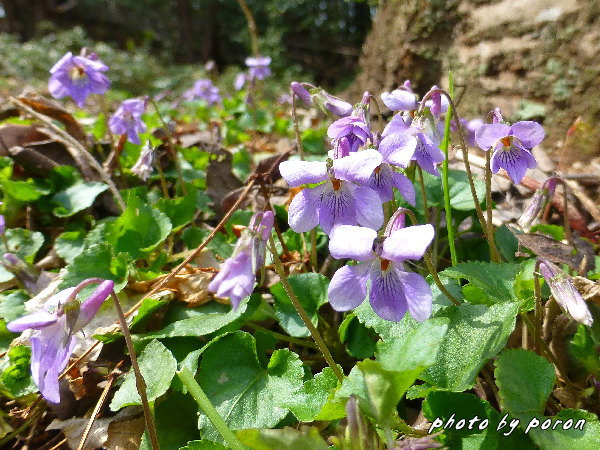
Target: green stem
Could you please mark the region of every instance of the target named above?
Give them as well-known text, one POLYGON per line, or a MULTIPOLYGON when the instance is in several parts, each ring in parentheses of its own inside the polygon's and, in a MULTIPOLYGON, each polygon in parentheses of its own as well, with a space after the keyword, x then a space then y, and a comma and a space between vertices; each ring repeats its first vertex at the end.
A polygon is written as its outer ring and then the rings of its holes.
POLYGON ((430 222, 429 212, 428 208, 427 197, 425 188, 423 175, 421 167, 417 165, 418 166, 416 166, 419 177, 419 182, 421 194, 423 205, 423 207, 425 222, 428 223, 430 222))
POLYGON ((147 397, 147 387, 139 366, 129 330, 124 314, 117 296, 115 292, 111 290, 111 296, 114 303, 130 357, 135 378, 137 390, 141 400, 146 426, 151 443, 152 448, 156 450, 160 449, 152 412, 147 397))
POLYGON ((318 350, 318 347, 312 342, 305 340, 285 335, 274 331, 256 324, 250 322, 245 325, 257 331, 261 331, 269 334, 281 341, 290 343, 309 348, 313 349, 318 350))
POLYGON ((541 294, 541 288, 539 276, 538 272, 539 270, 540 261, 539 258, 536 262, 533 273, 534 287, 535 304, 534 329, 534 348, 537 354, 540 354, 541 350, 541 342, 542 340, 541 333, 543 318, 543 314, 541 294))
MULTIPOLYGON (((449 157, 448 153, 450 133, 450 124, 452 116, 452 111, 451 109, 447 111, 445 119, 444 136, 441 144, 441 148, 445 156, 442 166, 442 178, 447 231, 452 265, 456 265, 458 263, 455 244, 455 240, 449 189, 449 172, 448 163, 449 157)), ((454 97, 454 89, 452 73, 450 70, 448 74, 449 84, 449 93, 450 97, 454 97)))
POLYGON ((486 211, 487 215, 486 222, 487 227, 486 232, 488 239, 490 250, 490 256, 492 261, 497 262, 502 262, 495 243, 492 219, 492 207, 491 184, 492 173, 491 170, 491 152, 487 150, 486 155, 485 180, 486 188, 486 211))
POLYGON ((245 450, 246 448, 238 439, 234 433, 227 425, 222 417, 213 405, 193 376, 186 367, 183 367, 176 373, 189 392, 196 401, 200 408, 219 432, 227 444, 234 450, 245 450))
POLYGON ((285 291, 290 299, 293 305, 311 334, 311 335, 326 361, 340 382, 344 380, 344 375, 333 359, 330 352, 318 330, 312 323, 290 284, 289 283, 282 264, 277 253, 275 243, 272 236, 269 239, 270 246, 276 271, 281 281, 285 291))

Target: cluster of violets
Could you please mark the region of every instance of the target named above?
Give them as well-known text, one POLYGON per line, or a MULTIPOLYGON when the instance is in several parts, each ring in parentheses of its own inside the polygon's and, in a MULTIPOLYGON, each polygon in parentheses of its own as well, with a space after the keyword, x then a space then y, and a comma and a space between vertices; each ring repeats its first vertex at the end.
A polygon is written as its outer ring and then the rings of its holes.
POLYGON ((247 72, 238 74, 234 82, 234 86, 236 90, 240 90, 247 84, 253 85, 257 80, 263 80, 271 75, 270 65, 271 63, 271 58, 266 56, 257 56, 255 57, 250 57, 246 58, 245 63, 248 69, 247 72))

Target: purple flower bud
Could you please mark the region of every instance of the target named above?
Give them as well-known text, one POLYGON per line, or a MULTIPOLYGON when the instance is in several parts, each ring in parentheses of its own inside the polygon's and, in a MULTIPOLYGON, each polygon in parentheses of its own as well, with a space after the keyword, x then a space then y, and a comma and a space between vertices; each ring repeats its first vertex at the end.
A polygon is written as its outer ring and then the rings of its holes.
POLYGON ((48 84, 48 88, 52 96, 56 98, 62 98, 70 95, 79 107, 83 107, 87 98, 91 94, 104 94, 110 86, 110 82, 104 74, 109 68, 93 54, 88 56, 74 56, 71 52, 67 52, 50 70, 51 76, 48 84))
POLYGON ((384 234, 385 237, 389 237, 392 233, 400 229, 405 228, 406 218, 406 214, 408 210, 405 208, 398 208, 390 218, 386 226, 384 234))
MULTIPOLYGON (((1 215, 0 213, 0 235, 5 233, 6 225, 5 219, 4 215, 1 215)), ((4 202, 0 202, 0 206, 2 206, 4 202)))
POLYGON ((219 297, 229 298, 234 309, 238 307, 241 300, 250 295, 254 288, 255 280, 255 273, 264 263, 266 247, 266 243, 271 233, 274 223, 274 216, 272 210, 254 214, 249 224, 238 241, 232 256, 223 263, 219 272, 209 285, 209 290, 219 297))
POLYGON ((138 146, 141 143, 139 134, 145 132, 147 128, 141 117, 145 110, 148 98, 142 98, 130 99, 123 101, 108 122, 109 127, 112 132, 117 135, 127 135, 128 141, 138 146))
POLYGON ((58 377, 66 366, 76 343, 76 333, 89 323, 102 304, 114 289, 114 282, 109 280, 89 279, 84 281, 76 287, 61 291, 48 299, 42 309, 8 323, 7 328, 13 332, 21 332, 28 329, 36 330, 31 337, 31 346, 32 350, 31 363, 32 377, 46 400, 52 403, 60 402, 59 382, 58 377), (81 305, 76 298, 82 288, 93 282, 101 282, 95 290, 81 305))
POLYGON ((142 149, 138 159, 134 165, 130 170, 136 175, 143 181, 147 181, 151 174, 152 174, 155 157, 155 152, 151 145, 149 140, 146 145, 142 149))
POLYGON ((529 229, 537 218, 539 214, 543 211, 553 195, 558 181, 558 177, 549 177, 544 183, 540 189, 536 190, 528 205, 520 218, 519 217, 518 224, 525 229, 529 229))
POLYGON ((492 123, 503 123, 504 121, 501 111, 499 107, 495 107, 490 113, 492 117, 492 123))
POLYGON ((339 117, 347 117, 353 112, 353 105, 338 98, 328 93, 322 89, 316 89, 311 92, 313 101, 318 108, 325 114, 329 112, 339 117))
POLYGON ((204 100, 210 105, 217 104, 221 102, 221 97, 219 92, 219 88, 213 85, 212 81, 208 79, 202 79, 195 82, 194 86, 189 90, 185 91, 183 94, 183 99, 190 101, 196 99, 204 100))
POLYGON ((311 95, 309 91, 300 83, 294 81, 294 82, 291 83, 290 87, 293 93, 305 103, 306 105, 311 106, 313 102, 312 101, 311 95))
POLYGON ((539 267, 540 271, 548 285, 555 300, 574 320, 588 326, 593 325, 593 319, 585 301, 574 285, 570 277, 557 266, 551 262, 539 257, 540 262, 539 267))
POLYGON ((236 77, 234 81, 234 88, 238 91, 242 89, 247 81, 247 74, 243 73, 239 73, 236 77))

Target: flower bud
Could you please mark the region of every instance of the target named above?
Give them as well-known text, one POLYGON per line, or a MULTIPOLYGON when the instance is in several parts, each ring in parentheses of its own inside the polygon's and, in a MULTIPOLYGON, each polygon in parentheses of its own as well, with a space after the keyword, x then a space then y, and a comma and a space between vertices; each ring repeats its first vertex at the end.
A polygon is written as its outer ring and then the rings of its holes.
POLYGON ((540 189, 536 190, 530 202, 521 216, 518 221, 518 224, 524 229, 529 229, 537 218, 538 216, 544 209, 553 195, 558 181, 558 177, 549 177, 540 189))
POLYGON ((311 106, 313 103, 310 92, 300 83, 293 81, 290 86, 293 93, 305 103, 306 105, 311 106))
POLYGON ((136 175, 143 181, 147 181, 151 174, 153 169, 153 165, 155 157, 155 153, 151 145, 150 141, 148 141, 147 145, 142 148, 139 158, 131 169, 132 172, 136 175))
POLYGON ((576 321, 588 326, 593 325, 593 319, 585 301, 575 287, 569 275, 562 271, 559 267, 547 260, 540 258, 539 269, 548 285, 553 296, 558 304, 576 321))
POLYGON ((333 96, 322 89, 317 89, 312 92, 312 100, 318 108, 326 114, 329 112, 340 117, 347 117, 353 112, 353 106, 349 103, 344 101, 337 97, 333 96))

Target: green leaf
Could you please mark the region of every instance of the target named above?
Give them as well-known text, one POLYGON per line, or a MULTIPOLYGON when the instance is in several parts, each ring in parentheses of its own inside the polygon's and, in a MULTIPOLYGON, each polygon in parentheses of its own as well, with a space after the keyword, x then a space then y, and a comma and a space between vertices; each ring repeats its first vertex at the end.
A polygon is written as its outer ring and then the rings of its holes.
MULTIPOLYGON (((590 374, 598 374, 600 371, 600 355, 597 350, 597 347, 591 335, 591 331, 587 327, 582 324, 580 324, 569 345, 570 352, 584 367, 590 374)), ((2 311, 0 308, 0 317, 2 317, 2 311)))
POLYGON ((196 440, 188 442, 186 446, 180 448, 179 450, 227 450, 228 448, 219 443, 214 442, 204 439, 200 440, 196 440))
POLYGON ((174 305, 169 312, 167 319, 173 322, 160 330, 143 335, 143 339, 183 337, 186 336, 203 336, 214 332, 233 322, 244 314, 248 308, 248 300, 243 300, 235 311, 228 305, 209 303, 196 308, 188 308, 181 305, 174 305))
POLYGON ((51 199, 51 203, 57 205, 53 210, 54 215, 58 217, 69 217, 91 206, 98 195, 108 189, 108 185, 98 182, 79 182, 56 194, 51 199))
POLYGON ((43 234, 39 232, 21 228, 6 229, 5 235, 8 245, 8 249, 3 241, 0 242, 0 248, 3 253, 9 252, 15 254, 28 263, 32 264, 38 251, 42 248, 45 239, 43 234))
MULTIPOLYGON (((153 313, 170 302, 167 295, 159 297, 157 296, 162 292, 159 292, 152 297, 146 298, 142 301, 137 313, 133 319, 130 325, 130 329, 134 329, 138 325, 144 322, 151 317, 153 313)), ((169 292, 169 294, 173 294, 169 292)))
MULTIPOLYGON (((159 443, 161 449, 176 449, 187 444, 192 440, 200 437, 197 426, 197 405, 191 396, 178 393, 170 393, 165 399, 157 403, 154 409, 154 413, 156 430, 159 443)), ((153 450, 146 431, 143 437, 139 450, 153 450)))
POLYGON ((564 231, 563 227, 559 225, 547 224, 537 224, 530 228, 530 233, 537 232, 550 236, 553 239, 560 242, 565 238, 564 231))
POLYGON ((327 450, 329 447, 316 428, 312 427, 306 427, 300 430, 288 427, 281 429, 251 429, 241 430, 236 433, 239 440, 248 447, 254 450, 270 450, 274 449, 283 450, 296 450, 300 449, 323 450, 327 450))
POLYGON ((496 362, 495 376, 499 391, 502 408, 514 416, 518 416, 522 414, 543 414, 544 406, 553 388, 555 379, 554 367, 547 360, 531 351, 523 349, 506 349, 500 355, 496 362))
POLYGON ((119 292, 127 283, 127 279, 129 271, 129 266, 126 255, 121 254, 117 256, 114 255, 111 245, 107 243, 93 245, 84 252, 74 258, 70 264, 66 266, 59 289, 64 289, 70 287, 75 286, 85 279, 96 277, 108 280, 113 280, 115 283, 115 292, 119 292))
POLYGON ((23 396, 37 391, 38 389, 31 377, 30 360, 31 352, 29 347, 22 345, 18 345, 9 349, 8 356, 10 363, 7 368, 3 370, 0 380, 3 387, 13 398, 23 396))
MULTIPOLYGON (((266 369, 261 366, 257 357, 255 340, 250 334, 238 331, 223 337, 206 349, 203 355, 199 371, 202 375, 199 382, 206 394, 223 418, 230 429, 236 430, 248 428, 274 427, 289 411, 281 406, 289 400, 302 386, 303 369, 302 364, 297 355, 287 350, 277 350, 273 353, 266 369)), ((204 415, 201 415, 199 425, 205 437, 209 438, 218 436, 217 432, 204 415)))
POLYGON ((443 444, 449 448, 476 449, 499 449, 503 448, 516 449, 531 449, 535 448, 523 431, 517 428, 507 436, 503 435, 511 430, 509 423, 514 418, 506 417, 507 424, 498 431, 499 424, 504 415, 495 410, 488 402, 468 393, 459 393, 438 391, 429 394, 423 404, 423 413, 428 420, 432 422, 432 426, 427 432, 432 433, 444 426, 444 431, 440 439, 443 444), (464 426, 459 426, 461 418, 466 420, 464 426), (433 428, 433 425, 437 425, 442 421, 442 426, 433 428))
POLYGON ((595 414, 584 411, 585 410, 563 409, 555 416, 550 418, 542 416, 536 416, 538 427, 532 427, 537 422, 530 423, 535 418, 522 419, 522 427, 526 428, 530 426, 529 434, 534 442, 543 450, 597 450, 600 439, 600 422, 595 414), (549 421, 549 428, 543 429, 544 421, 549 421))
POLYGON ((405 336, 401 338, 392 338, 386 341, 378 343, 377 348, 377 360, 381 362, 383 368, 390 371, 405 372, 412 372, 416 373, 415 378, 425 369, 434 364, 437 355, 441 345, 448 331, 449 319, 445 317, 440 317, 427 320, 419 324, 405 336))
MULTIPOLYGON (((466 211, 475 210, 475 205, 473 200, 467 175, 464 171, 449 169, 448 174, 450 201, 452 208, 459 210, 466 211)), ((443 209, 444 203, 442 183, 441 178, 424 172, 423 175, 427 197, 428 205, 442 207, 443 209)), ((485 192, 485 185, 482 181, 475 179, 474 182, 479 201, 483 203, 485 192)), ((421 202, 420 196, 417 196, 417 203, 421 202)), ((420 188, 417 184, 415 187, 418 191, 420 188)))
POLYGON ((132 193, 129 195, 126 210, 115 221, 108 224, 106 236, 108 241, 112 244, 116 252, 124 252, 130 255, 133 261, 144 257, 159 244, 166 239, 172 229, 171 224, 167 216, 159 210, 149 206, 132 193))
POLYGON ((447 317, 450 321, 448 331, 437 354, 436 362, 420 376, 423 380, 439 389, 457 391, 463 391, 472 387, 481 368, 489 359, 493 357, 504 347, 509 336, 513 331, 518 310, 518 303, 505 302, 491 306, 463 304, 459 306, 448 307, 436 313, 435 318, 447 317))
MULTIPOLYGON (((163 344, 156 340, 152 340, 146 347, 139 357, 139 362, 140 370, 146 384, 148 401, 154 401, 168 390, 177 368, 177 364, 176 360, 171 353, 163 344)), ((110 405, 111 411, 116 411, 125 406, 132 405, 141 405, 141 400, 138 394, 133 371, 130 371, 125 377, 124 382, 116 392, 110 405)))
POLYGON ((57 254, 68 263, 72 262, 75 258, 85 250, 85 237, 86 233, 82 229, 77 231, 67 231, 62 233, 56 238, 54 246, 57 254))
POLYGON ((24 315, 26 311, 24 304, 30 298, 24 291, 19 290, 6 294, 0 295, 0 319, 4 319, 7 323, 16 319, 24 315))
MULTIPOLYGON (((316 327, 318 323, 318 308, 327 302, 327 291, 329 283, 329 279, 324 275, 316 273, 306 273, 290 276, 288 280, 293 290, 312 322, 316 327)), ((280 282, 270 287, 275 300, 275 313, 283 329, 292 336, 297 337, 306 337, 310 335, 309 331, 296 311, 283 287, 282 283, 280 282)))
POLYGON ((502 225, 496 229, 494 236, 497 247, 503 258, 509 262, 517 262, 518 258, 514 255, 518 251, 519 245, 517 238, 514 235, 506 226, 507 225, 502 225))
POLYGON ((445 276, 465 278, 475 286, 483 291, 486 295, 499 301, 514 301, 519 300, 514 291, 514 286, 517 274, 521 271, 522 267, 518 264, 510 263, 500 263, 473 261, 469 261, 447 269, 442 272, 445 276))
POLYGON ((328 400, 332 400, 338 383, 337 378, 330 367, 325 367, 322 372, 315 375, 313 379, 305 381, 301 389, 292 397, 281 405, 293 413, 300 422, 311 422, 315 420, 331 420, 343 417, 345 416, 344 407, 338 402, 334 405, 327 405, 328 400))
POLYGON ((370 358, 374 354, 376 342, 376 336, 371 330, 361 323, 353 313, 349 313, 343 321, 338 330, 340 341, 344 344, 347 353, 356 359, 361 359, 370 358))
POLYGON ((0 184, 2 187, 2 192, 6 195, 16 200, 27 203, 32 202, 38 199, 48 191, 41 189, 31 181, 2 180, 0 184))
POLYGON ((193 188, 186 196, 173 199, 165 198, 161 198, 155 205, 156 208, 161 211, 167 216, 171 223, 173 228, 173 232, 179 231, 181 229, 192 221, 197 213, 196 204, 197 191, 193 188))

